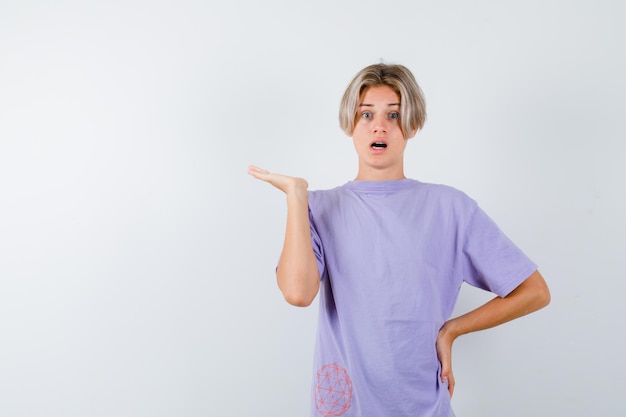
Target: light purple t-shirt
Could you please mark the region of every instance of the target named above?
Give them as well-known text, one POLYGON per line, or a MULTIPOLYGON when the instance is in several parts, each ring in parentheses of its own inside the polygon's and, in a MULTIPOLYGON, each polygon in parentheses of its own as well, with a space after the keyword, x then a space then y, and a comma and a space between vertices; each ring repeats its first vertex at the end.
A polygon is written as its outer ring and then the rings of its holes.
POLYGON ((322 281, 319 303, 319 318, 312 391, 312 417, 454 417, 446 384, 440 382, 440 367, 435 346, 438 331, 452 313, 462 281, 505 297, 537 268, 499 229, 472 199, 454 188, 403 179, 383 182, 354 181, 333 189, 309 192, 309 207, 313 245, 322 281))

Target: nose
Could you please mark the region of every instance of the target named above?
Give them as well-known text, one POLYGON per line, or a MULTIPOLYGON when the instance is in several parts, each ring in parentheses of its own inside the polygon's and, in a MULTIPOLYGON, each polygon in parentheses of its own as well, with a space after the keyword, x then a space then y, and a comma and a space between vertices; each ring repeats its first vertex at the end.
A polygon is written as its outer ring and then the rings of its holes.
POLYGON ((387 121, 385 117, 380 115, 375 118, 373 125, 373 132, 376 133, 386 133, 387 131, 387 121))

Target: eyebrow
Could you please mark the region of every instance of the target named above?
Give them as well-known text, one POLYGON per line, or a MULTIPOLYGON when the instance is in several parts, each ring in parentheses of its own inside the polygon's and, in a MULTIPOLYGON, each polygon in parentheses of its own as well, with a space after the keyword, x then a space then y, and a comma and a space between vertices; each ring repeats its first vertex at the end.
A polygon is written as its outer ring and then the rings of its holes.
MULTIPOLYGON (((375 105, 371 104, 361 103, 363 104, 359 104, 358 107, 372 107, 375 105)), ((389 107, 394 106, 400 106, 400 103, 389 103, 387 106, 389 107)))

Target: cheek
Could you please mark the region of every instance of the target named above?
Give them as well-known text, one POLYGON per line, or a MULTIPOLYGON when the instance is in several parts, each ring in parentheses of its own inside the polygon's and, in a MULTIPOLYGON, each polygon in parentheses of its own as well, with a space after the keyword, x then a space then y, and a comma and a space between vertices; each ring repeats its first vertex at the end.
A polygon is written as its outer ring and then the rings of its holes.
POLYGON ((363 125, 361 121, 357 121, 354 126, 353 133, 356 132, 362 131, 363 129, 363 125))
POLYGON ((362 126, 360 126, 356 125, 352 133, 352 137, 355 143, 355 144, 362 141, 367 140, 367 135, 365 131, 362 126))

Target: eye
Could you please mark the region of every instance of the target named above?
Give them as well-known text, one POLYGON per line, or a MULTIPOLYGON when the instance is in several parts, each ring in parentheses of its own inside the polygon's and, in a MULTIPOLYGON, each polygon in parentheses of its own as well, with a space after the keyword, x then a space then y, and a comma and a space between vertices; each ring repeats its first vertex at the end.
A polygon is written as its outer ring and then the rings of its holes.
POLYGON ((372 117, 372 113, 368 112, 363 112, 362 114, 362 118, 367 119, 373 118, 372 117))
POLYGON ((389 118, 393 120, 399 119, 399 115, 400 116, 398 112, 393 112, 389 114, 389 118))

